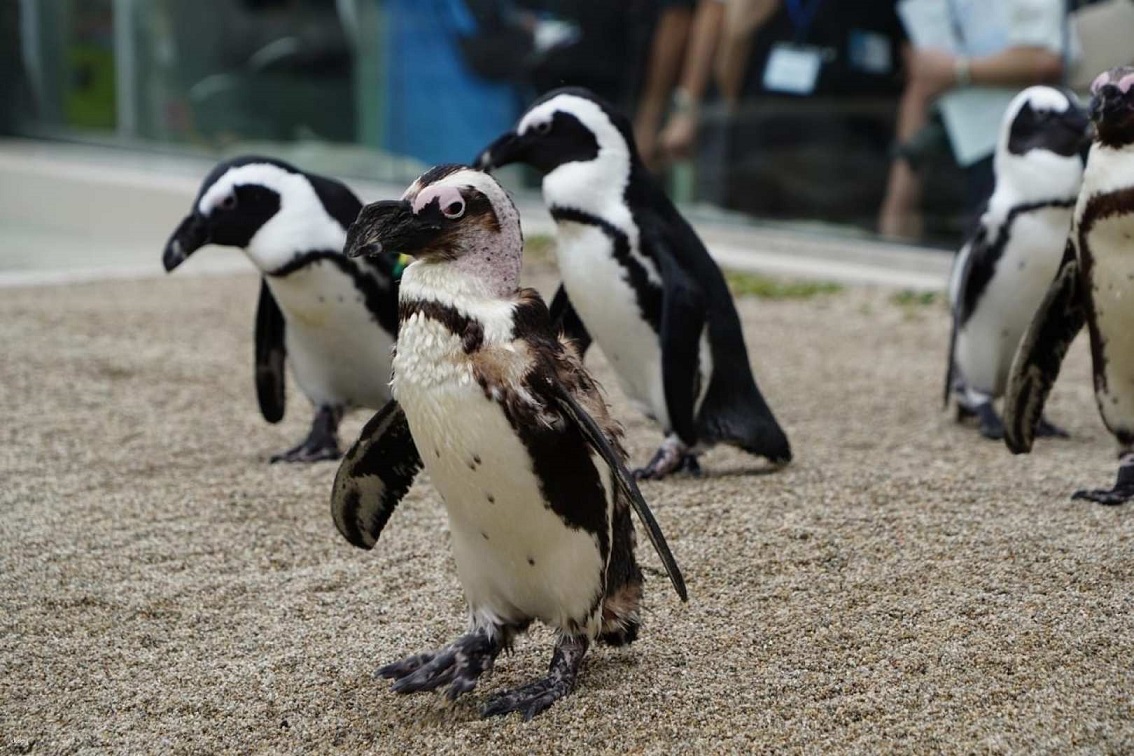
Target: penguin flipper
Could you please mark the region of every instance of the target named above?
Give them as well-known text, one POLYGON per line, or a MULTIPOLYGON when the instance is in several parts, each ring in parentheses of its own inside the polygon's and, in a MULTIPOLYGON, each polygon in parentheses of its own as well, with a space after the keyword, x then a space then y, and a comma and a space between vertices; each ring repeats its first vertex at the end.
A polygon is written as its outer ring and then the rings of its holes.
POLYGON ((684 578, 656 520, 641 494, 634 480, 597 423, 582 407, 563 383, 557 377, 552 379, 554 399, 559 410, 570 419, 582 432, 590 446, 600 454, 612 472, 619 490, 637 514, 675 589, 682 601, 688 600, 684 578))
POLYGON ((262 279, 255 326, 255 380, 258 400, 263 417, 270 423, 277 423, 283 418, 285 410, 285 379, 284 366, 286 354, 284 317, 266 282, 262 279))
POLYGON ((951 317, 952 321, 946 374, 943 390, 943 407, 947 407, 954 383, 957 379, 956 348, 960 330, 975 308, 977 299, 990 280, 995 267, 997 255, 990 245, 986 228, 982 224, 966 245, 957 254, 950 280, 951 317))
POLYGON ((664 395, 671 428, 686 446, 693 447, 698 439, 694 410, 698 393, 700 345, 706 318, 705 304, 700 291, 686 276, 676 273, 665 277, 661 326, 661 355, 664 395))
POLYGON ((592 338, 571 303, 564 286, 560 284, 555 293, 549 308, 551 325, 556 333, 561 333, 572 341, 580 358, 584 356, 592 342, 592 338))
POLYGON ((336 474, 331 495, 332 516, 339 531, 352 545, 369 550, 374 546, 389 518, 409 488, 423 464, 411 434, 404 411, 395 400, 390 400, 363 428, 358 439, 345 456, 336 474))
POLYGON ((1004 402, 1004 437, 1006 445, 1014 454, 1029 453, 1032 447, 1037 426, 1041 421, 1045 402, 1059 374, 1062 362, 1072 342, 1085 323, 1087 314, 1084 290, 1073 241, 1069 240, 1058 272, 1034 317, 1017 351, 1010 370, 1004 402))

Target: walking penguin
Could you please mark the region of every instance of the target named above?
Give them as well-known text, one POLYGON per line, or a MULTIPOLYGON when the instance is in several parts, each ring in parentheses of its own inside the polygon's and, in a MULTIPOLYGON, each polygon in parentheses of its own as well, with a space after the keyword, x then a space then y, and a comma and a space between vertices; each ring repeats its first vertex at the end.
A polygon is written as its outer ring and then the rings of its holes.
MULTIPOLYGON (((994 159, 996 185, 975 232, 957 256, 950 284, 953 324, 944 400, 955 397, 958 417, 976 416, 983 436, 998 440, 1003 437, 1003 425, 992 404, 1003 395, 1012 358, 1060 263, 1083 172, 1082 149, 1088 142, 1088 116, 1072 92, 1045 86, 1034 86, 1021 91, 1011 102, 1004 117, 994 159)), ((1043 435, 1067 435, 1042 418, 1038 431, 1043 435)))
POLYGON ((1118 67, 1102 74, 1093 82, 1090 115, 1096 129, 1061 266, 1022 343, 1012 366, 1005 401, 1005 440, 1012 453, 1029 453, 1047 396, 1057 378, 1063 358, 1076 335, 1086 323, 1089 332, 1096 401, 1104 423, 1119 443, 1119 463, 1116 482, 1111 489, 1080 490, 1072 497, 1104 504, 1120 504, 1134 497, 1134 239, 1134 67, 1118 67))
POLYGON ((696 233, 649 174, 637 153, 628 119, 586 90, 570 88, 552 91, 532 105, 512 132, 506 133, 481 153, 477 165, 485 170, 516 162, 528 163, 543 173, 543 197, 557 226, 557 255, 562 284, 551 305, 551 316, 585 353, 592 336, 606 354, 630 403, 661 425, 667 437, 647 466, 635 472, 642 478, 659 478, 681 467, 698 473, 698 454, 717 443, 727 443, 781 465, 792 459, 789 441, 755 383, 735 306, 723 276, 696 233))
POLYGON ((681 572, 625 465, 620 429, 610 418, 603 397, 573 351, 555 337, 545 304, 535 290, 518 288, 523 244, 518 213, 504 189, 488 174, 462 166, 439 166, 416 179, 401 200, 369 204, 350 230, 348 254, 379 254, 390 247, 418 258, 404 271, 400 292, 400 326, 392 386, 395 398, 370 421, 339 467, 332 493, 332 513, 338 529, 353 545, 371 549, 419 470, 425 468, 448 513, 454 560, 468 606, 469 631, 442 650, 408 657, 379 670, 400 694, 446 687, 450 701, 473 689, 501 652, 536 619, 558 630, 558 639, 546 679, 492 696, 481 710, 483 717, 518 711, 528 720, 571 691, 588 647, 595 640, 616 646, 632 643, 639 632, 643 577, 634 555, 635 535, 629 511, 636 510, 682 601, 687 597, 681 572))
POLYGON ((356 218, 362 204, 348 188, 336 180, 302 172, 283 161, 246 155, 219 163, 205 178, 191 210, 175 230, 164 249, 164 268, 171 272, 207 243, 241 248, 262 274, 255 328, 255 383, 262 416, 271 424, 281 421, 285 408, 284 360, 289 361, 296 383, 317 409, 309 434, 301 444, 273 456, 271 461, 308 462, 341 457, 336 431, 345 409, 355 407, 381 408, 390 397, 388 384, 397 325, 396 256, 386 255, 355 261, 342 254, 347 229, 356 218))

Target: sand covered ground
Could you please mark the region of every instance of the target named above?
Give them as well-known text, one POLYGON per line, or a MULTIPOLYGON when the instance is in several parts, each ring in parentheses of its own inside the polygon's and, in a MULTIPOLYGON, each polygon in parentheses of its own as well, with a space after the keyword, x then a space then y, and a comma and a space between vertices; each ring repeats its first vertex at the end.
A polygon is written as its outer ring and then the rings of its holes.
MULTIPOLYGON (((1132 752, 1134 741, 1134 506, 1103 508, 1069 500, 1075 487, 1110 485, 1114 470, 1113 446, 1094 409, 1086 342, 1077 342, 1052 400, 1051 415, 1075 435, 1068 441, 1044 441, 1025 459, 950 423, 939 407, 948 318, 944 306, 878 289, 851 289, 799 299, 744 299, 740 306, 757 378, 794 442, 796 463, 774 474, 736 452, 716 449, 703 460, 708 475, 643 485, 684 571, 692 600, 680 606, 648 548, 640 549, 648 579, 644 632, 629 650, 593 650, 575 694, 532 722, 476 717, 486 693, 542 675, 553 639, 542 627, 521 640, 478 690, 452 706, 435 694, 396 696, 371 675, 380 664, 448 641, 463 629, 463 601, 448 548, 445 515, 427 480, 414 486, 372 553, 353 549, 338 535, 329 516, 328 491, 337 465, 268 466, 267 457, 301 438, 311 413, 293 385, 285 423, 269 427, 259 417, 253 390, 251 328, 257 289, 255 277, 173 278, 0 292, 0 752, 596 752, 645 753, 747 751, 1132 752)), ((589 359, 627 427, 633 458, 643 462, 659 439, 656 429, 630 411, 599 354, 589 359)), ((358 411, 343 427, 349 441, 368 415, 358 411)), ((533 271, 545 292, 554 280, 546 268, 533 271)))

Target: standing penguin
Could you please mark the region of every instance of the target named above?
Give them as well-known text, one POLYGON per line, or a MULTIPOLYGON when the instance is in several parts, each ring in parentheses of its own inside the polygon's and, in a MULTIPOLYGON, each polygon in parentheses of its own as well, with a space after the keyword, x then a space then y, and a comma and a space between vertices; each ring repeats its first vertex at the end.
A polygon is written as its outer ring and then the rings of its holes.
POLYGON ((396 259, 391 254, 356 262, 342 254, 347 229, 357 216, 362 204, 346 186, 331 179, 303 173, 282 161, 248 155, 219 163, 205 178, 189 215, 178 226, 164 249, 164 268, 171 272, 196 250, 208 243, 241 248, 263 275, 255 327, 255 382, 262 415, 271 424, 283 419, 285 406, 284 361, 289 358, 295 380, 317 409, 308 438, 294 448, 273 456, 272 461, 307 462, 341 457, 336 431, 345 409, 356 406, 380 409, 390 397, 388 383, 397 324, 396 259))
POLYGON ((528 720, 571 691, 588 645, 595 639, 617 647, 635 640, 639 627, 643 577, 635 559, 631 507, 637 511, 682 600, 686 597, 682 575, 625 465, 619 427, 611 420, 600 392, 572 350, 556 339, 546 306, 534 290, 518 288, 523 245, 517 211, 509 197, 490 175, 458 165, 431 169, 408 188, 402 200, 368 205, 350 231, 347 254, 375 254, 391 247, 418 258, 404 272, 400 293, 400 326, 392 386, 395 398, 369 422, 341 465, 332 492, 332 512, 339 531, 354 545, 371 549, 402 496, 424 465, 448 512, 454 559, 469 608, 469 632, 442 650, 406 658, 379 670, 401 694, 447 686, 449 700, 472 689, 514 637, 538 619, 559 631, 547 678, 493 696, 482 710, 483 717, 518 711, 528 720))
MULTIPOLYGON (((957 256, 950 284, 953 324, 945 391, 945 403, 952 393, 957 403, 958 417, 976 415, 982 436, 997 440, 1003 437, 1003 426, 991 403, 1002 395, 1013 356, 1060 263, 1074 204, 1082 181, 1083 164, 1080 152, 1087 142, 1088 116, 1072 92, 1045 86, 1033 86, 1017 94, 1005 113, 995 157, 996 186, 976 231, 957 256)), ((1041 435, 1067 435, 1043 419, 1038 429, 1041 435)))
POLYGON ((557 259, 563 282, 550 307, 554 323, 561 324, 584 353, 593 335, 610 362, 632 405, 662 425, 667 438, 647 466, 635 473, 644 478, 659 478, 680 467, 698 472, 697 454, 721 441, 781 464, 791 460, 790 444, 757 387, 752 374, 738 316, 724 277, 694 231, 646 170, 637 153, 628 120, 586 90, 570 88, 549 93, 529 108, 514 131, 501 137, 479 155, 478 166, 487 169, 522 161, 543 172, 543 196, 557 225, 557 259))
POLYGON ((1089 330, 1096 400, 1104 423, 1119 443, 1119 466, 1115 485, 1112 489, 1080 490, 1073 497, 1103 504, 1120 504, 1134 497, 1134 240, 1134 67, 1121 67, 1102 74, 1093 82, 1090 112, 1097 133, 1091 147, 1069 237, 1060 268, 1013 361, 1005 399, 1005 440, 1012 453, 1029 453, 1043 408, 1070 344, 1085 322, 1089 330))

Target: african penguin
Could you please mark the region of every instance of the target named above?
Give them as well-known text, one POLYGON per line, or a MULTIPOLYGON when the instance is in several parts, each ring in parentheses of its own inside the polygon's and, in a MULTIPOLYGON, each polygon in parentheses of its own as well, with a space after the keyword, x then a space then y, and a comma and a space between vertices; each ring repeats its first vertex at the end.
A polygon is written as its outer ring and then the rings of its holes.
MULTIPOLYGON (((1004 116, 994 161, 996 185, 975 232, 955 259, 950 285, 953 325, 945 389, 945 403, 952 394, 957 404, 958 418, 976 415, 982 435, 993 440, 1003 438, 1003 426, 992 405, 1003 393, 1012 358, 1059 265, 1083 171, 1080 150, 1088 143, 1088 116, 1072 92, 1045 86, 1034 86, 1021 91, 1010 104, 1004 116)), ((1040 432, 1045 435, 1067 435, 1047 421, 1041 421, 1040 432)))
POLYGON ((422 466, 447 508, 456 569, 468 603, 468 632, 440 651, 408 657, 379 670, 401 694, 446 686, 450 701, 473 688, 501 651, 535 619, 555 628, 559 635, 547 678, 491 697, 481 711, 483 717, 518 711, 529 719, 572 690, 584 655, 594 639, 616 646, 633 642, 639 630, 643 577, 635 558, 631 507, 640 515, 682 600, 686 598, 682 575, 624 463, 620 429, 610 418, 603 397, 573 351, 555 337, 547 308, 536 291, 518 288, 523 243, 518 214, 509 196, 490 175, 470 168, 450 165, 433 168, 411 184, 401 200, 367 205, 349 231, 347 254, 373 254, 393 248, 418 258, 404 271, 399 296, 400 327, 392 386, 395 397, 368 424, 341 464, 332 493, 332 513, 339 531, 354 545, 370 549, 422 466))
POLYGON ((1090 112, 1095 131, 1063 259, 1058 272, 1013 361, 1005 399, 1005 441, 1013 453, 1029 453, 1046 399, 1058 375, 1061 362, 1076 334, 1086 322, 1089 330, 1096 400, 1104 423, 1119 444, 1119 467, 1114 488, 1077 491, 1073 498, 1118 505, 1134 497, 1134 67, 1121 67, 1103 73, 1093 82, 1090 112))
POLYGON ((345 409, 352 407, 380 408, 391 398, 388 384, 397 323, 396 258, 388 254, 356 262, 342 254, 347 229, 357 216, 362 204, 346 186, 332 179, 304 173, 282 161, 248 155, 219 163, 205 178, 190 213, 174 231, 164 250, 163 264, 171 272, 196 250, 208 243, 241 248, 262 274, 255 328, 255 382, 262 415, 271 424, 282 419, 285 407, 284 362, 287 357, 298 386, 317 408, 308 438, 294 448, 273 456, 272 461, 311 461, 340 458, 337 429, 345 409))
POLYGON ((476 163, 485 170, 515 162, 528 163, 543 173, 543 196, 557 225, 557 259, 563 282, 551 305, 551 315, 584 353, 593 337, 609 360, 626 395, 638 410, 657 421, 668 436, 651 461, 635 475, 657 479, 680 467, 698 472, 697 454, 721 441, 780 464, 791 460, 790 443, 758 389, 751 370, 737 312, 723 276, 695 232, 648 173, 637 153, 628 119, 585 89, 569 88, 551 92, 528 108, 513 132, 506 133, 481 153, 476 163))

